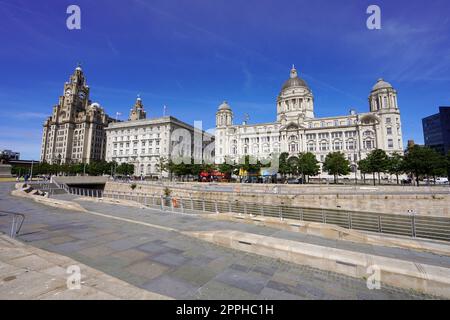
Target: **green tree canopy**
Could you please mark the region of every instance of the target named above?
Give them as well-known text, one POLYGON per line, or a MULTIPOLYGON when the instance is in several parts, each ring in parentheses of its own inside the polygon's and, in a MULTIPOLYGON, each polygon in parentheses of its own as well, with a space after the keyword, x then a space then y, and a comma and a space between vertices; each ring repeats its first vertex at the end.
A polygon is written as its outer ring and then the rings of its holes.
POLYGON ((349 160, 347 160, 344 154, 340 152, 332 152, 327 155, 323 164, 323 170, 334 176, 334 182, 337 183, 338 181, 338 176, 342 175, 346 175, 350 173, 350 164, 349 160))
POLYGON ((300 153, 298 156, 298 161, 297 166, 298 172, 302 175, 303 181, 305 181, 305 177, 308 176, 314 176, 318 175, 320 171, 320 167, 316 157, 313 153, 309 152, 305 152, 307 153, 300 153))
MULTIPOLYGON (((389 159, 385 151, 380 149, 376 149, 369 153, 366 158, 368 163, 368 164, 370 172, 379 174, 378 175, 378 179, 380 184, 380 173, 382 172, 386 172, 388 168, 389 159)), ((375 176, 374 178, 374 185, 375 183, 375 176)))
POLYGON ((404 157, 404 171, 414 176, 416 181, 416 185, 419 186, 419 178, 422 176, 433 176, 440 171, 442 172, 446 165, 445 159, 441 156, 434 150, 423 146, 415 145, 409 148, 408 148, 404 157))
POLYGON ((398 153, 393 153, 391 157, 389 157, 388 162, 387 169, 390 174, 392 174, 396 175, 397 184, 399 184, 399 175, 404 172, 404 169, 403 156, 398 153))

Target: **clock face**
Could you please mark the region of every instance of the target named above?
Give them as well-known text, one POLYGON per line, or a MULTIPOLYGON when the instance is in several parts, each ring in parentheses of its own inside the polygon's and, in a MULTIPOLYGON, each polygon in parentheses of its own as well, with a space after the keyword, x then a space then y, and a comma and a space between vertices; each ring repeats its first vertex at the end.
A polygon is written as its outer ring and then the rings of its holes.
POLYGON ((72 93, 71 90, 72 89, 68 89, 65 91, 65 95, 68 96, 72 93))
POLYGON ((81 91, 80 91, 78 95, 80 99, 84 99, 85 97, 85 93, 81 91))

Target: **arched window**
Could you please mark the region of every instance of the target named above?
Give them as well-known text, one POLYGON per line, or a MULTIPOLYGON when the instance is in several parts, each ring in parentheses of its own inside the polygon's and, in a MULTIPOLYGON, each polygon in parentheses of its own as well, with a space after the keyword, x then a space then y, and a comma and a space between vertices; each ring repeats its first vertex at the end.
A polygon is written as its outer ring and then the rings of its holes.
POLYGON ((335 140, 333 144, 333 149, 336 151, 342 150, 342 142, 339 140, 335 140))
POLYGON ((329 147, 328 141, 321 141, 320 144, 320 151, 326 151, 330 148, 329 147))
POLYGON ((354 140, 347 140, 346 143, 346 149, 349 150, 354 150, 355 148, 354 140))
POLYGON ((270 149, 269 144, 264 144, 263 147, 263 153, 269 153, 270 151, 270 149))
POLYGON ((373 136, 373 132, 369 130, 367 130, 363 132, 363 136, 366 137, 368 137, 373 136))

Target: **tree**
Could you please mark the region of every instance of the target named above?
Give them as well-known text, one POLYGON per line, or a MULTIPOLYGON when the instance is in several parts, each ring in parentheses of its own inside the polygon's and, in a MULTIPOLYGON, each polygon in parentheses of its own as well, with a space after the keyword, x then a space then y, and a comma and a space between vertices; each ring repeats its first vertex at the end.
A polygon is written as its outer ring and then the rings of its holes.
POLYGON ((320 167, 316 157, 313 153, 309 152, 305 152, 307 153, 300 153, 298 156, 298 162, 297 167, 298 171, 302 176, 302 183, 305 183, 305 177, 307 176, 309 182, 309 176, 314 176, 318 175, 320 171, 320 167))
POLYGON ((168 172, 169 170, 169 161, 164 157, 159 157, 159 161, 160 162, 156 163, 155 168, 160 174, 160 178, 162 179, 162 176, 163 172, 168 172))
POLYGON ((404 171, 415 177, 416 185, 419 186, 419 178, 424 175, 426 176, 435 175, 437 171, 445 166, 445 163, 442 157, 434 150, 423 146, 415 145, 409 148, 408 148, 404 157, 404 171))
POLYGON ((378 175, 378 181, 380 185, 380 173, 382 172, 386 172, 388 168, 388 157, 385 151, 380 149, 376 149, 371 152, 371 153, 367 155, 366 159, 367 159, 370 170, 373 173, 374 177, 374 186, 375 184, 375 173, 379 174, 378 175))
POLYGON ((290 173, 289 172, 289 167, 287 159, 288 159, 290 153, 284 152, 280 154, 279 159, 279 172, 285 179, 286 174, 290 173))
POLYGON ((334 176, 334 183, 338 183, 338 176, 342 175, 346 175, 350 173, 350 164, 349 160, 347 160, 344 154, 340 152, 332 152, 327 155, 323 164, 323 170, 334 176))
POLYGON ((403 171, 403 156, 397 153, 393 153, 391 157, 388 158, 388 160, 387 171, 391 174, 392 174, 396 175, 396 180, 398 185, 399 183, 399 176, 403 171))
POLYGON ((218 165, 218 170, 222 173, 228 178, 231 178, 231 176, 237 168, 235 163, 228 155, 227 157, 226 155, 225 160, 223 163, 218 165))
POLYGON ((298 175, 299 171, 298 168, 298 164, 299 160, 298 157, 294 156, 290 156, 287 161, 288 167, 288 173, 292 175, 298 175))
POLYGON ((239 162, 237 166, 237 168, 241 169, 249 173, 253 173, 258 172, 261 167, 261 165, 258 160, 253 157, 249 155, 245 155, 239 162))
POLYGON ((370 167, 367 159, 363 159, 358 162, 358 167, 360 171, 363 176, 363 180, 364 184, 366 183, 366 179, 365 175, 368 173, 370 173, 370 167))
POLYGON ((116 167, 116 173, 122 175, 133 175, 134 173, 134 166, 133 164, 123 163, 116 167))

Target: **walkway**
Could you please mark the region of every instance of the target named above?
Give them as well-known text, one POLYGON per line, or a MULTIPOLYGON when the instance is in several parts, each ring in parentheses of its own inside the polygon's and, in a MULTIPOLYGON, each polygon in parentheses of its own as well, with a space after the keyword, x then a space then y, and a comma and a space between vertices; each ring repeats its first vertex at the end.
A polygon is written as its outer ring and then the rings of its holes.
MULTIPOLYGON (((421 299, 429 297, 406 290, 385 286, 380 290, 368 290, 365 281, 304 266, 287 263, 277 260, 228 249, 188 237, 169 229, 188 230, 230 229, 338 247, 352 246, 354 250, 368 250, 373 253, 416 259, 432 264, 450 266, 449 259, 428 254, 399 249, 358 245, 347 242, 337 241, 264 227, 223 221, 213 221, 190 215, 173 214, 157 210, 139 209, 114 205, 100 204, 87 201, 79 201, 85 208, 98 214, 86 213, 59 209, 45 206, 26 199, 9 196, 13 184, 1 183, 0 188, 0 209, 25 213, 27 218, 19 239, 33 246, 64 255, 140 288, 178 299, 421 299), (129 222, 115 219, 114 217, 133 220, 129 222)), ((0 223, 0 231, 7 231, 7 221, 3 219, 0 223)))

